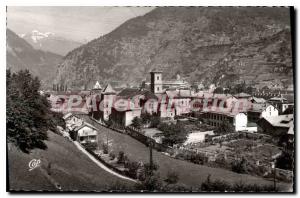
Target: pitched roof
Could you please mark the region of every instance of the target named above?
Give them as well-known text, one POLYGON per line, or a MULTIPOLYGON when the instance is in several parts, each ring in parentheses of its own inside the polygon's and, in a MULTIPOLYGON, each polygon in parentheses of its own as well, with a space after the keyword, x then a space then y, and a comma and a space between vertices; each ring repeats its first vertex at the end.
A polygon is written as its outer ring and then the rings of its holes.
POLYGON ((245 113, 245 112, 234 108, 226 109, 228 108, 223 109, 225 108, 221 108, 215 107, 213 110, 212 108, 208 109, 208 108, 203 110, 202 112, 207 113, 211 113, 224 115, 228 116, 233 117, 239 114, 240 113, 246 114, 245 113))
POLYGON ((143 96, 145 100, 152 99, 158 99, 156 95, 150 91, 149 90, 145 90, 144 88, 144 90, 136 88, 126 88, 124 89, 120 92, 118 94, 121 98, 128 99, 133 98, 137 96, 143 96))
POLYGON ((264 103, 267 101, 265 99, 256 97, 251 97, 251 99, 249 99, 253 102, 258 103, 264 103))
POLYGON ((102 94, 115 94, 116 92, 112 87, 110 84, 107 84, 104 89, 103 88, 102 94))
POLYGON ((74 127, 74 131, 77 131, 86 126, 91 128, 95 130, 97 130, 97 128, 90 124, 86 122, 83 122, 83 124, 79 126, 78 125, 75 129, 74 127))
POLYGON ((253 112, 260 112, 264 111, 267 107, 271 106, 275 108, 277 108, 272 105, 264 103, 253 103, 255 104, 251 104, 251 106, 248 111, 253 112))
POLYGON ((246 93, 241 92, 243 93, 239 93, 235 95, 234 96, 234 97, 239 98, 247 98, 252 96, 246 93))
POLYGON ((287 101, 287 99, 282 97, 272 97, 274 98, 270 98, 269 101, 281 101, 279 102, 287 101))
POLYGON ((191 90, 179 89, 181 90, 169 90, 165 91, 165 94, 170 98, 185 98, 192 97, 191 90))
POLYGON ((63 118, 65 120, 72 116, 74 114, 70 113, 68 113, 64 115, 63 118))
POLYGON ((97 81, 93 88, 94 89, 102 89, 102 88, 99 82, 97 81))
POLYGON ((274 116, 263 118, 267 121, 273 126, 278 127, 284 127, 289 128, 293 125, 293 121, 294 117, 293 114, 288 114, 290 115, 284 115, 274 116))

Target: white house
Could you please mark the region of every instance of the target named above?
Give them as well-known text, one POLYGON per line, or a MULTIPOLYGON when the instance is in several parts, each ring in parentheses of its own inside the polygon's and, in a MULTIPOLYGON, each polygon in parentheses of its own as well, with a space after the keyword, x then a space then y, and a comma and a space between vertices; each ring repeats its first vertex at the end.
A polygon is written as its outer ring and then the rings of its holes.
POLYGON ((72 138, 82 144, 91 143, 97 143, 97 128, 85 122, 80 126, 76 127, 73 131, 72 138))
POLYGON ((247 127, 248 121, 246 113, 242 112, 234 111, 232 109, 228 111, 223 110, 219 108, 214 109, 216 110, 208 110, 203 112, 203 118, 206 124, 217 127, 221 126, 222 124, 227 122, 228 123, 232 125, 234 127, 235 131, 242 131, 247 130, 247 127))
POLYGON ((275 106, 268 104, 261 104, 253 103, 250 108, 249 107, 247 114, 248 112, 248 118, 250 122, 254 122, 256 123, 259 119, 264 118, 270 117, 277 116, 279 115, 279 111, 275 106))

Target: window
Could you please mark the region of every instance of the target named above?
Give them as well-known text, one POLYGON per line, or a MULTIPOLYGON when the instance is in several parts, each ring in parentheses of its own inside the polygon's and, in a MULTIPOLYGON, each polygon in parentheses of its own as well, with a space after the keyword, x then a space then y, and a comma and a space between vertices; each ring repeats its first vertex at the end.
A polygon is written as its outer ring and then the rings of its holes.
POLYGON ((157 80, 159 80, 159 76, 157 76, 157 80))
POLYGON ((159 87, 157 87, 157 91, 159 91, 159 87))

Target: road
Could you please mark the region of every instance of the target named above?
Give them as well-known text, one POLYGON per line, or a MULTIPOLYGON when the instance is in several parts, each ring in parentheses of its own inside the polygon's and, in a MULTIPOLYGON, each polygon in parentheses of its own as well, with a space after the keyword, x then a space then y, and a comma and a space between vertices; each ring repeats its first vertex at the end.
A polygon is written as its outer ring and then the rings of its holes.
POLYGON ((107 167, 102 163, 96 159, 82 147, 82 145, 76 141, 74 141, 75 146, 82 152, 98 166, 107 172, 116 176, 122 179, 128 180, 133 182, 137 183, 137 181, 128 177, 122 175, 113 171, 107 167))

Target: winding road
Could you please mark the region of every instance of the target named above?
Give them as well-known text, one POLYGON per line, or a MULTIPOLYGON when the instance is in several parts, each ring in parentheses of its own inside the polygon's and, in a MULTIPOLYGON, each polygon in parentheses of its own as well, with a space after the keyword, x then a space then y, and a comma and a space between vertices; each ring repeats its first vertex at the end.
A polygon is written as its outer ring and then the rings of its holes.
POLYGON ((102 163, 96 159, 95 158, 94 156, 93 156, 84 149, 81 144, 76 141, 73 142, 77 148, 81 151, 88 157, 98 166, 104 170, 122 179, 128 180, 133 182, 137 183, 139 182, 135 180, 120 174, 113 171, 107 167, 102 163))

